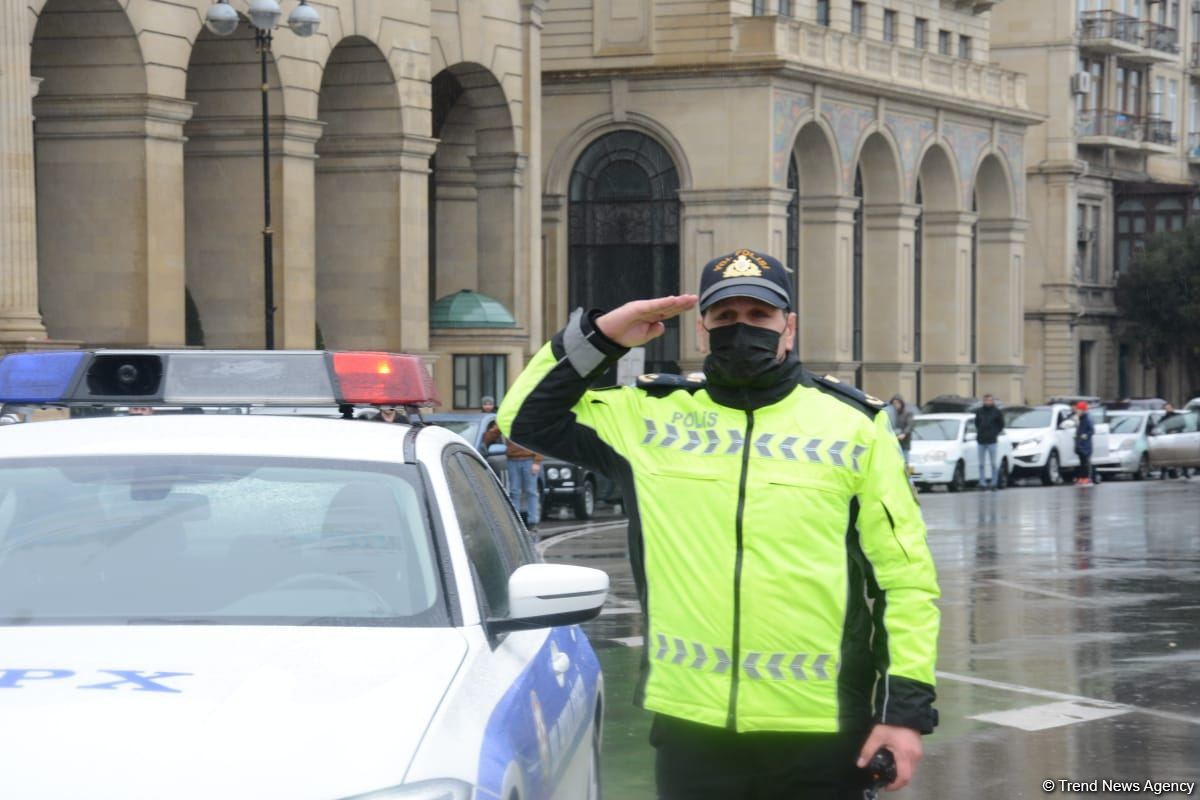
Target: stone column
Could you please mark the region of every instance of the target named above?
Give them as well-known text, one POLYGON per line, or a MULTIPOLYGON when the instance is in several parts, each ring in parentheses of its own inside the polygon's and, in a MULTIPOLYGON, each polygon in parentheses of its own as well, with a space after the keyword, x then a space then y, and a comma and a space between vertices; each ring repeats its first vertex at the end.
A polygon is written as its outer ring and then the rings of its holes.
POLYGON ((979 337, 978 344, 979 372, 978 391, 981 395, 989 392, 1005 403, 1016 403, 1024 400, 1024 241, 1028 223, 1018 219, 983 219, 978 224, 978 305, 979 337))
POLYGON ((569 268, 567 198, 561 195, 542 195, 542 251, 545 262, 544 315, 544 328, 547 335, 553 334, 565 323, 570 311, 568 292, 569 268))
POLYGON ((431 368, 437 357, 430 354, 429 329, 429 230, 428 183, 430 176, 429 161, 437 148, 437 141, 429 137, 407 134, 400 138, 400 146, 397 194, 400 199, 399 226, 400 230, 398 270, 400 274, 399 295, 395 303, 399 310, 399 338, 395 346, 398 351, 424 355, 431 368))
POLYGON ((878 397, 886 398, 898 392, 908 399, 916 399, 916 367, 913 363, 914 312, 916 307, 914 293, 913 272, 915 219, 920 212, 919 206, 907 204, 871 204, 864 207, 864 337, 863 366, 864 390, 878 397))
POLYGON ((478 291, 498 300, 513 313, 519 325, 528 320, 526 309, 527 299, 519 296, 518 288, 522 285, 521 273, 525 271, 523 261, 525 232, 522 223, 522 185, 528 158, 518 153, 474 155, 470 160, 476 174, 478 205, 477 238, 478 266, 478 291))
POLYGON ((800 237, 800 261, 799 324, 801 331, 801 358, 814 372, 834 374, 842 380, 853 384, 855 367, 852 361, 852 271, 854 216, 859 201, 855 198, 838 196, 802 197, 800 201, 801 230, 800 237))
POLYGON ((20 0, 0 0, 0 89, 0 352, 26 348, 27 342, 46 340, 46 332, 38 309, 38 267, 36 209, 34 169, 32 97, 36 93, 38 81, 30 78, 30 51, 26 4, 20 0))
POLYGON ((943 394, 972 395, 974 367, 970 362, 970 265, 972 241, 972 226, 977 216, 972 213, 926 211, 923 218, 924 237, 923 308, 925 318, 923 328, 923 396, 927 398, 943 394))
POLYGON ((100 345, 177 345, 184 344, 183 125, 191 116, 193 104, 181 100, 141 95, 102 95, 85 97, 48 97, 37 100, 39 282, 42 307, 53 335, 100 345))
MULTIPOLYGON (((543 292, 546 286, 545 263, 542 235, 542 169, 541 164, 542 114, 541 41, 545 0, 522 0, 522 20, 524 31, 524 79, 522 111, 523 115, 522 129, 525 139, 523 151, 527 154, 527 175, 524 191, 524 225, 522 238, 526 241, 526 256, 517 273, 525 278, 523 294, 528 298, 522 316, 517 316, 518 324, 525 326, 529 335, 529 353, 537 352, 553 329, 553 324, 548 326, 544 317, 543 292)), ((515 377, 519 372, 510 368, 510 375, 515 377)))

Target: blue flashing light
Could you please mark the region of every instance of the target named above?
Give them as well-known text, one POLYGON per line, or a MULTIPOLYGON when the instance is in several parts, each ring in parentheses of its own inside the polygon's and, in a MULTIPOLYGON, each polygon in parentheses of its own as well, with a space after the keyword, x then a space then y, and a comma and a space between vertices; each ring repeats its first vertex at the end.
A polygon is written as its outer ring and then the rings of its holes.
POLYGON ((0 403, 42 403, 66 400, 68 391, 88 353, 81 351, 64 351, 65 352, 17 353, 8 355, 0 361, 0 403))

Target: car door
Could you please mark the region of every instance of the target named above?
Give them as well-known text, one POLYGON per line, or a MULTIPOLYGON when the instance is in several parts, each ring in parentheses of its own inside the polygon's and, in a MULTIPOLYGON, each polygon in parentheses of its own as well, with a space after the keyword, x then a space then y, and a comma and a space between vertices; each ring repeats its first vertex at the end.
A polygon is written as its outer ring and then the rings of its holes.
MULTIPOLYGON (((562 628, 515 631, 494 638, 479 680, 509 680, 510 687, 489 718, 485 738, 492 750, 480 776, 480 786, 507 798, 507 789, 519 785, 522 800, 587 797, 579 785, 577 764, 589 751, 599 667, 585 635, 575 626, 562 628)), ((507 612, 507 578, 519 567, 539 560, 515 512, 493 475, 474 456, 460 450, 447 458, 446 470, 477 587, 485 600, 484 618, 503 617, 507 612)))
POLYGON ((965 425, 961 423, 959 436, 961 455, 965 465, 965 473, 967 480, 978 480, 980 476, 978 471, 980 466, 976 427, 973 419, 965 420, 965 425))
POLYGON ((1076 427, 1070 411, 1063 407, 1055 406, 1052 410, 1052 418, 1054 422, 1054 437, 1059 454, 1061 465, 1073 467, 1079 465, 1080 461, 1078 456, 1075 452, 1075 437, 1076 427))
POLYGON ((1200 412, 1188 412, 1183 415, 1186 419, 1184 432, 1179 436, 1182 440, 1179 466, 1188 467, 1200 467, 1200 412))
POLYGON ((1111 425, 1109 424, 1105 407, 1097 406, 1088 412, 1094 423, 1092 462, 1107 460, 1111 452, 1110 437, 1111 425))
POLYGON ((1149 441, 1150 445, 1151 464, 1156 467, 1171 467, 1178 466, 1182 461, 1185 444, 1185 432, 1187 425, 1186 415, 1176 413, 1165 417, 1153 430, 1149 441))

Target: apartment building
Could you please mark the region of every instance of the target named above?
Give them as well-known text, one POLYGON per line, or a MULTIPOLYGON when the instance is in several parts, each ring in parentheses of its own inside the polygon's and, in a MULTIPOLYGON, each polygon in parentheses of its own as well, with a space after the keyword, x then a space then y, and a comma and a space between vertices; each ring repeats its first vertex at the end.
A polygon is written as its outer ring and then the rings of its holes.
POLYGON ((1121 340, 1114 302, 1114 285, 1154 234, 1177 230, 1200 213, 1194 178, 1200 153, 1200 3, 1184 0, 1064 0, 1049 3, 1032 0, 1005 0, 992 11, 992 59, 1005 67, 1026 73, 1028 105, 1047 116, 1045 124, 1029 130, 1026 146, 1030 227, 1027 259, 1025 335, 1029 390, 1035 397, 1080 393, 1109 397, 1149 395, 1178 399, 1187 389, 1181 363, 1158 368, 1144 364, 1136 343, 1121 340))

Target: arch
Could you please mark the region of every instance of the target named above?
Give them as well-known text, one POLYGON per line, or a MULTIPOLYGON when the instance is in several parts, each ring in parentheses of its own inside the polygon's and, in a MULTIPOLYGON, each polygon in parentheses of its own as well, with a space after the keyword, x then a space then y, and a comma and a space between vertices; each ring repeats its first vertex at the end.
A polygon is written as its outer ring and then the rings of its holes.
MULTIPOLYGON (((33 101, 40 303, 50 337, 105 344, 142 344, 149 338, 149 271, 153 271, 153 237, 149 229, 147 143, 151 114, 145 61, 133 25, 117 0, 50 0, 41 8, 31 36, 30 74, 43 80, 33 101)), ((166 341, 170 341, 167 331, 155 331, 166 341)))
POLYGON ((973 184, 978 213, 981 219, 1009 219, 1016 216, 1015 196, 1011 174, 1003 154, 998 151, 989 151, 982 156, 976 168, 973 184))
MULTIPOLYGON (((853 163, 856 168, 862 168, 864 198, 867 203, 895 203, 903 201, 901 162, 897 145, 886 127, 875 125, 868 129, 860 143, 853 163)), ((849 178, 854 179, 853 173, 849 178)))
MULTIPOLYGON (((202 28, 192 48, 187 71, 186 98, 195 105, 193 115, 183 130, 187 139, 184 146, 185 286, 193 299, 207 347, 262 346, 264 288, 262 238, 262 125, 260 59, 255 46, 253 27, 244 17, 230 36, 218 36, 202 28), (234 205, 229 198, 245 198, 234 205)), ((284 207, 282 149, 286 119, 285 100, 275 56, 268 57, 268 90, 276 300, 282 297, 282 230, 287 223, 284 207)), ((276 315, 276 336, 282 321, 276 315)))
POLYGON ((838 193, 840 166, 835 137, 826 120, 811 114, 808 120, 800 124, 795 133, 793 151, 799 171, 799 181, 802 194, 809 196, 834 196, 838 193))
POLYGON ((439 141, 431 162, 429 182, 429 301, 468 288, 499 300, 510 311, 517 310, 521 240, 518 209, 523 161, 517 153, 516 130, 507 100, 497 77, 477 63, 463 62, 444 69, 432 78, 432 135, 439 141), (480 263, 482 253, 488 256, 486 268, 480 263))
MULTIPOLYGON (((678 171, 667 149, 655 139, 636 130, 619 130, 600 135, 586 146, 574 164, 568 189, 568 303, 572 306, 612 308, 631 300, 678 294, 680 283, 680 215, 678 171)), ((680 325, 678 318, 667 321, 667 333, 645 346, 647 371, 677 371, 680 354, 680 325)))
POLYGON ((638 132, 648 137, 664 148, 676 168, 680 189, 685 191, 693 185, 691 170, 682 145, 669 128, 651 117, 637 112, 628 112, 626 121, 618 122, 607 113, 589 119, 579 125, 559 143, 546 166, 546 175, 543 191, 546 196, 562 196, 567 194, 570 177, 576 163, 588 146, 606 134, 622 131, 638 132))
POLYGON ((315 170, 315 318, 325 346, 332 349, 365 349, 397 346, 400 342, 401 294, 400 223, 405 199, 398 190, 398 173, 403 126, 402 112, 394 73, 381 49, 365 37, 351 35, 340 40, 327 60, 317 101, 318 119, 325 128, 316 148, 318 159, 315 170))
POLYGON ((923 209, 935 212, 961 210, 960 184, 954 159, 946 144, 935 140, 927 145, 918 162, 917 180, 921 183, 923 209))

